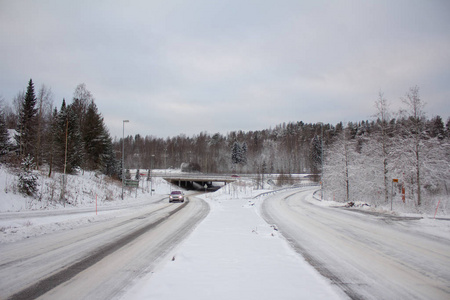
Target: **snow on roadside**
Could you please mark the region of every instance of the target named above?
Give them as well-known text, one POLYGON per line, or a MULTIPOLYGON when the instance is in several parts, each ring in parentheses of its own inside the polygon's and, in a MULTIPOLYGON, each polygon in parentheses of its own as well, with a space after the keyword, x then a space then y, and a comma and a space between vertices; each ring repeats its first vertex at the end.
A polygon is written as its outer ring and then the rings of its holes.
POLYGON ((294 251, 276 229, 264 221, 259 214, 259 205, 262 199, 253 197, 264 191, 254 191, 253 187, 241 182, 228 185, 215 193, 202 196, 209 204, 211 208, 210 213, 189 238, 170 253, 165 262, 153 273, 147 275, 125 294, 123 299, 209 299, 343 299, 341 292, 324 278, 299 255, 294 251))
MULTIPOLYGON (((159 177, 153 178, 153 188, 155 192, 151 197, 147 180, 143 178, 139 189, 125 190, 124 200, 121 199, 121 185, 110 181, 105 176, 96 174, 92 172, 76 175, 69 175, 66 193, 69 201, 65 206, 58 200, 50 201, 48 195, 39 200, 24 196, 15 191, 17 177, 4 167, 0 165, 0 243, 6 243, 13 242, 28 238, 66 230, 71 230, 90 223, 103 221, 131 213, 142 205, 154 202, 160 199, 170 192, 171 186, 166 181, 159 177)), ((53 189, 58 190, 58 197, 60 189, 58 180, 46 178, 45 174, 40 176, 40 189, 47 189, 47 193, 53 189)), ((59 177, 60 173, 54 176, 59 177)))
POLYGON ((347 208, 349 212, 369 213, 373 215, 378 215, 379 218, 393 218, 397 224, 401 224, 405 228, 409 228, 414 231, 430 236, 434 236, 437 238, 443 238, 447 239, 450 235, 450 215, 446 213, 447 209, 436 209, 435 214, 432 214, 404 212, 401 207, 397 207, 397 210, 389 210, 389 204, 384 207, 383 206, 375 207, 368 205, 364 202, 355 202, 354 207, 348 207, 347 203, 328 200, 319 201, 320 199, 317 195, 311 194, 311 196, 306 198, 311 204, 319 206, 341 208, 347 208))

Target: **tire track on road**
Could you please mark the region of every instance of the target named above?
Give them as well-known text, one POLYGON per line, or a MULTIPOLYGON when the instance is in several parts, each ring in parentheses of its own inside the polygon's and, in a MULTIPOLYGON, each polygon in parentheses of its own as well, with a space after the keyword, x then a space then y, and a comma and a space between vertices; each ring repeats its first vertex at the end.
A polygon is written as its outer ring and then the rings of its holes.
POLYGON ((78 274, 129 243, 148 231, 153 229, 181 210, 189 204, 189 200, 188 200, 166 215, 144 226, 109 244, 98 248, 91 254, 58 272, 52 275, 40 280, 32 285, 8 297, 11 300, 34 299, 46 293, 61 284, 69 280, 78 274))

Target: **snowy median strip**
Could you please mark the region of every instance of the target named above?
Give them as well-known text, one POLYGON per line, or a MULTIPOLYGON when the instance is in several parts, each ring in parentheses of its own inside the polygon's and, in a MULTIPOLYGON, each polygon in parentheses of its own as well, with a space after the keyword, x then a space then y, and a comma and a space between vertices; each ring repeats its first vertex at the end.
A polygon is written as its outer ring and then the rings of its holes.
POLYGON ((234 198, 222 190, 202 197, 210 204, 211 212, 187 240, 169 255, 165 264, 141 281, 125 295, 123 299, 261 299, 342 299, 341 294, 300 256, 295 252, 279 234, 276 228, 266 223, 259 214, 259 206, 261 199, 245 198, 234 198))

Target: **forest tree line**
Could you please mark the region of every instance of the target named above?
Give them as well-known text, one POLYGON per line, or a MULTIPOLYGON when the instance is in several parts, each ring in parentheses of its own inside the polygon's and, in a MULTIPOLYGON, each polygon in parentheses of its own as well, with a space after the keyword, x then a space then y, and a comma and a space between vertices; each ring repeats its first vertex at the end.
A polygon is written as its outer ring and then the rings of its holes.
POLYGON ((48 167, 49 175, 54 171, 72 173, 81 170, 95 170, 116 178, 121 179, 122 161, 122 146, 125 150, 124 168, 129 169, 179 169, 182 164, 189 165, 189 171, 199 171, 207 173, 246 173, 259 174, 268 173, 289 174, 298 173, 323 174, 323 185, 327 197, 345 201, 350 201, 370 196, 377 203, 387 202, 392 189, 392 179, 398 179, 420 206, 423 193, 440 193, 448 188, 450 164, 450 119, 445 124, 441 117, 426 118, 424 102, 420 99, 418 86, 410 89, 402 99, 403 107, 399 112, 389 111, 389 103, 381 92, 374 104, 373 120, 335 124, 294 122, 284 123, 272 128, 256 131, 233 131, 226 134, 202 132, 190 137, 182 134, 174 137, 161 138, 150 135, 138 135, 112 139, 95 104, 93 96, 82 83, 76 87, 71 103, 64 101, 59 109, 53 107, 51 90, 43 84, 36 94, 31 79, 25 92, 19 93, 13 100, 13 108, 3 104, 0 119, 0 150, 2 162, 17 163, 24 157, 31 157, 38 168, 44 166, 48 167), (16 129, 14 146, 8 143, 7 129, 16 129))
MULTIPOLYGON (((430 195, 448 193, 448 186, 450 182, 450 118, 445 123, 440 116, 426 117, 425 104, 419 96, 419 88, 416 86, 411 88, 401 100, 403 106, 398 112, 390 111, 390 104, 381 92, 374 104, 373 119, 364 121, 333 124, 295 122, 283 123, 274 128, 257 131, 234 131, 226 134, 202 132, 191 137, 183 135, 164 139, 151 136, 129 136, 125 138, 125 166, 132 168, 179 168, 182 163, 189 162, 197 170, 210 173, 250 173, 254 174, 271 173, 283 174, 306 173, 321 175, 323 166, 323 187, 328 198, 346 202, 364 199, 376 204, 386 203, 394 190, 393 179, 400 181, 394 188, 398 189, 400 185, 407 190, 406 195, 420 207, 423 193, 430 195)), ((122 139, 114 141, 116 153, 121 151, 122 139)))
POLYGON ((49 177, 55 171, 68 174, 73 174, 81 170, 95 170, 111 176, 117 176, 120 168, 113 149, 112 140, 104 123, 103 118, 96 105, 93 96, 83 83, 76 87, 71 103, 66 103, 64 98, 59 109, 53 106, 53 95, 50 88, 42 85, 36 93, 32 79, 31 78, 25 91, 18 93, 12 102, 12 107, 4 103, 0 108, 0 147, 1 161, 17 167, 25 161, 36 169, 47 168, 49 177), (11 134, 7 129, 13 129, 15 133, 11 142, 11 134))
POLYGON ((420 97, 419 88, 416 86, 411 88, 401 100, 403 107, 397 112, 390 111, 389 102, 381 92, 375 103, 375 121, 355 124, 351 123, 331 138, 325 137, 323 183, 326 198, 347 202, 365 201, 375 205, 387 205, 393 196, 402 194, 403 202, 412 202, 416 208, 426 204, 424 199, 430 199, 438 195, 443 196, 447 199, 444 204, 448 202, 450 178, 450 118, 445 124, 440 116, 436 116, 430 119, 426 117, 425 104, 420 97))

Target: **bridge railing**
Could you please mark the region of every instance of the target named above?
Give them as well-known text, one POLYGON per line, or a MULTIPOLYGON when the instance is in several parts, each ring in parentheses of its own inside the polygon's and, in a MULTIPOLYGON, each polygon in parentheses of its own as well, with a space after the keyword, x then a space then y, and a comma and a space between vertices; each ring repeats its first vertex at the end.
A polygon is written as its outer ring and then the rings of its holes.
POLYGON ((186 174, 180 175, 171 174, 169 175, 165 175, 159 176, 167 180, 172 180, 193 181, 209 181, 216 182, 214 181, 221 182, 229 182, 236 181, 237 178, 232 177, 230 176, 202 174, 204 175, 197 174, 195 175, 190 174, 186 174))

